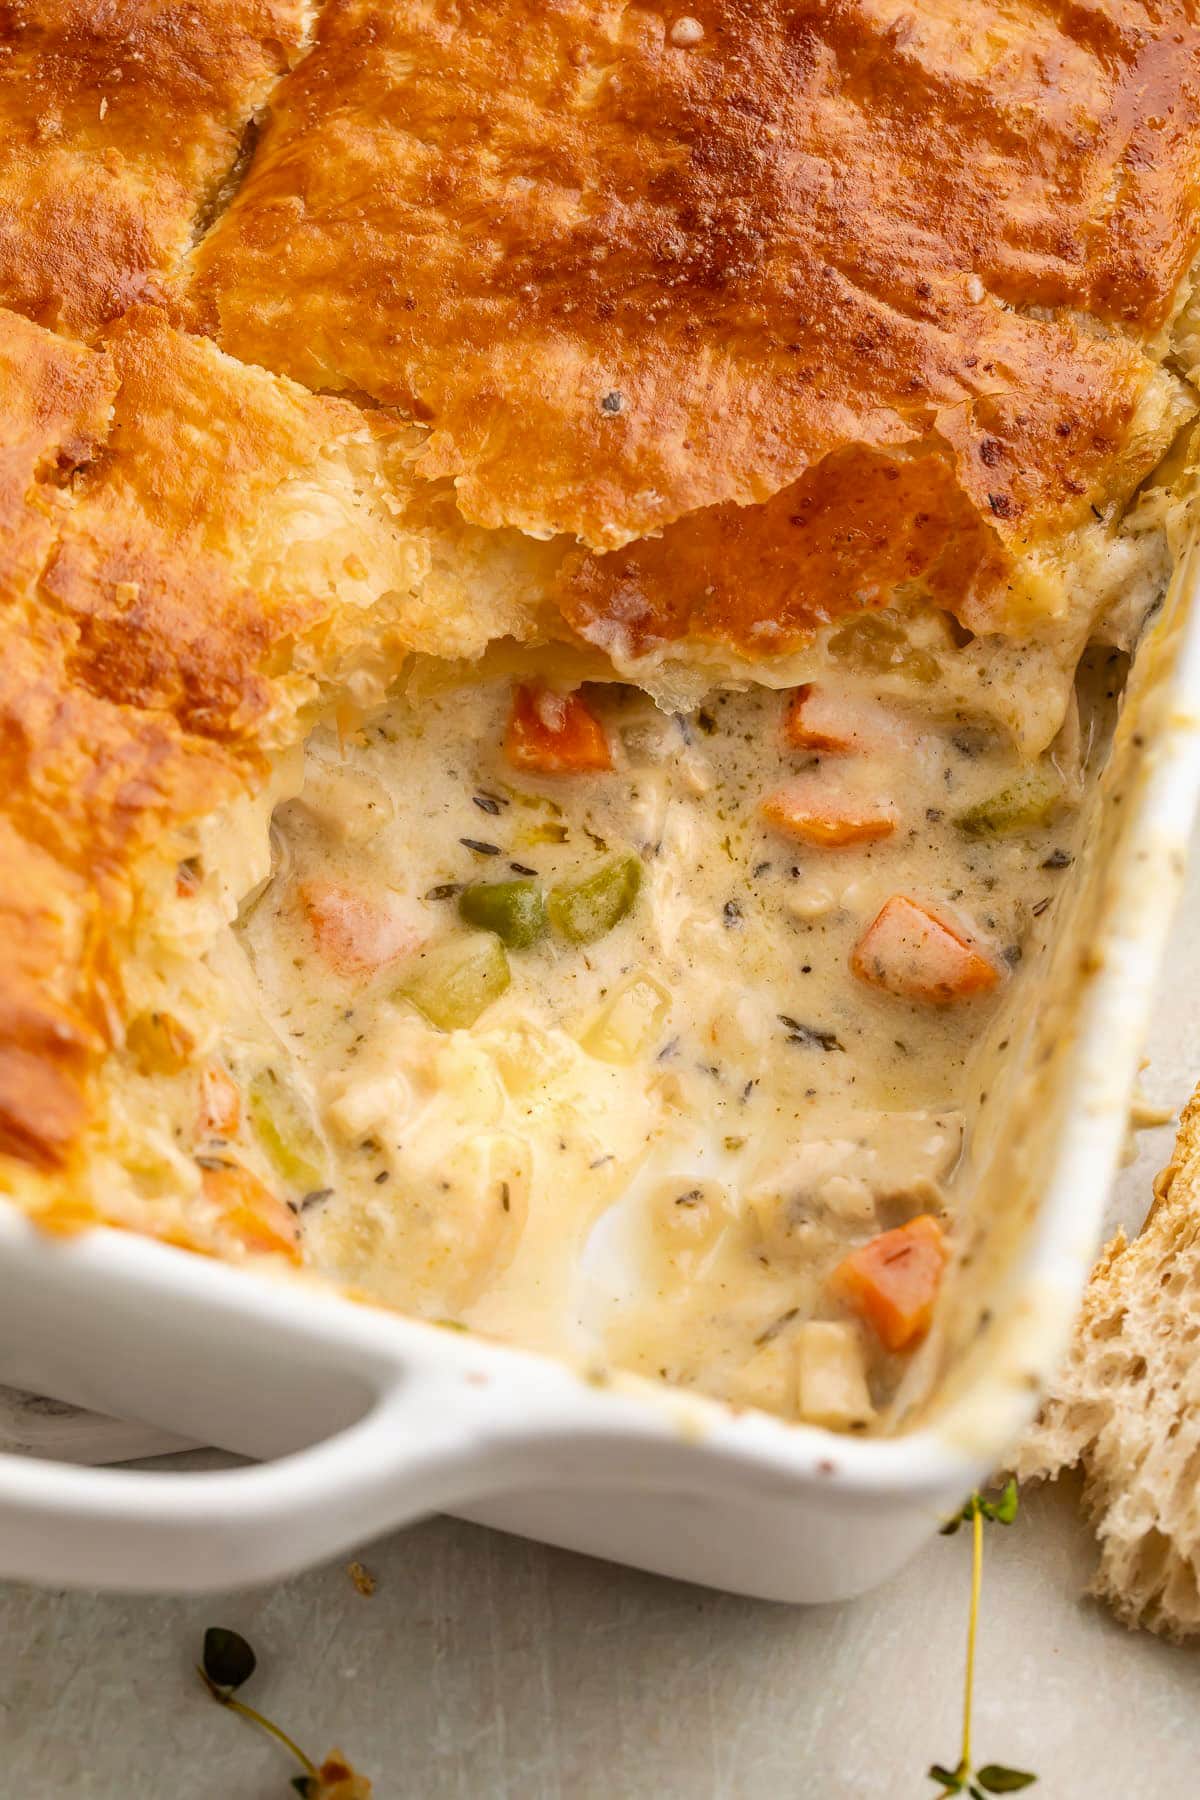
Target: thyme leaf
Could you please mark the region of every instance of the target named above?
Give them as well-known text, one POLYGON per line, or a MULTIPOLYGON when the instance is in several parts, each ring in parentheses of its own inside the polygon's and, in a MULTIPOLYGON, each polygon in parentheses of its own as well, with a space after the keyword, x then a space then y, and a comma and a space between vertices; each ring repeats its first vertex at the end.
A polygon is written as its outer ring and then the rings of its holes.
POLYGON ((779 1021, 785 1027, 788 1042, 805 1047, 818 1048, 824 1052, 838 1051, 844 1053, 844 1046, 834 1032, 805 1024, 787 1015, 778 1014, 779 1021))
POLYGON ((228 1628, 211 1627, 206 1630, 203 1641, 202 1664, 204 1674, 213 1685, 232 1692, 244 1684, 254 1674, 257 1664, 256 1655, 249 1643, 238 1633, 228 1628))
POLYGON ((976 1772, 976 1779, 981 1787, 989 1794, 1007 1793, 1021 1791, 1034 1783, 1037 1779, 1034 1774, 997 1764, 988 1764, 976 1772))

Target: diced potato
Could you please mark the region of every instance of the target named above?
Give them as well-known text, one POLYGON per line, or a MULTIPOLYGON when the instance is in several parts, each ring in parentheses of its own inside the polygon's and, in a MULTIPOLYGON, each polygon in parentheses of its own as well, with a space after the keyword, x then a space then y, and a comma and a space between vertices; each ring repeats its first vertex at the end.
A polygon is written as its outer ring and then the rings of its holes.
POLYGON ((381 782, 371 775, 341 763, 331 765, 311 756, 306 764, 303 793, 296 803, 314 816, 323 828, 342 842, 355 845, 367 843, 395 818, 395 802, 381 782))
POLYGON ((826 916, 839 905, 838 895, 828 886, 816 881, 805 881, 789 887, 785 893, 783 903, 785 910, 796 918, 806 921, 811 921, 826 916))
POLYGON ((488 1053, 508 1092, 513 1095, 522 1095, 547 1084, 569 1066, 573 1058, 573 1048, 565 1033, 547 1031, 527 1020, 521 1020, 505 1028, 487 1032, 484 1040, 488 1053))
POLYGON ((866 1426, 875 1416, 867 1384, 863 1347, 857 1327, 845 1322, 810 1321, 798 1327, 793 1336, 796 1362, 796 1396, 798 1416, 808 1422, 840 1430, 866 1426))
POLYGON ((780 1190, 769 1185, 748 1190, 745 1199, 747 1215, 755 1230, 761 1255, 771 1262, 808 1263, 830 1251, 839 1240, 811 1193, 780 1190))
POLYGON ((682 1173, 662 1182, 648 1201, 647 1221, 655 1247, 684 1278, 692 1277, 738 1218, 727 1187, 716 1181, 682 1173))
POLYGON ((456 1309, 469 1305, 502 1273, 515 1256, 527 1223, 532 1179, 532 1162, 529 1144, 515 1132, 479 1133, 447 1166, 452 1182, 452 1201, 445 1211, 439 1196, 440 1226, 454 1266, 448 1293, 456 1309))
POLYGON ((386 1129, 397 1131, 412 1113, 413 1101, 411 1085, 402 1072, 394 1070, 387 1073, 348 1081, 343 1091, 327 1105, 326 1118, 340 1136, 349 1143, 360 1142, 366 1135, 386 1129))
POLYGON ((760 1346, 732 1377, 729 1386, 729 1398, 735 1405, 750 1406, 784 1417, 793 1417, 796 1409, 796 1378, 794 1348, 790 1337, 781 1333, 760 1346))
POLYGON ((415 959, 396 995, 411 1002, 432 1024, 444 1031, 469 1028, 510 985, 511 976, 506 952, 498 937, 490 933, 475 932, 449 938, 428 947, 415 959))
POLYGON ((579 1037, 582 1049, 599 1060, 616 1064, 629 1064, 658 1037, 670 1004, 670 992, 645 972, 638 971, 612 992, 579 1037))

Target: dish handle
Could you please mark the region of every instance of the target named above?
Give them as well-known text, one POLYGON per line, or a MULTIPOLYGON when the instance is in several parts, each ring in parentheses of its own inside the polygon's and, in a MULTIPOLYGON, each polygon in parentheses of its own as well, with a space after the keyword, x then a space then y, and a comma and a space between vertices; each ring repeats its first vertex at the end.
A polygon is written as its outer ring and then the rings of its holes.
POLYGON ((321 1441, 270 1462, 216 1471, 193 1471, 80 1467, 16 1453, 0 1453, 0 1576, 61 1586, 140 1592, 212 1591, 278 1580, 445 1507, 521 1484, 517 1446, 490 1435, 479 1397, 465 1383, 425 1371, 415 1377, 397 1372, 364 1416, 321 1441))

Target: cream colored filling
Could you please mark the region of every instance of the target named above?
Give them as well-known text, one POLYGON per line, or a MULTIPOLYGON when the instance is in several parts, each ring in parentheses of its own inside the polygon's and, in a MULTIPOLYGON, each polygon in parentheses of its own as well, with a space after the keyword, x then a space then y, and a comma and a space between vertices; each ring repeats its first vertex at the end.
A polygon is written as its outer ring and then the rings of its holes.
POLYGON ((853 1246, 921 1211, 941 1214, 952 1232, 954 1180, 971 1103, 970 1056, 995 1000, 929 1008, 868 988, 849 971, 854 942, 892 893, 917 895, 968 923, 1008 983, 1051 918, 1069 844, 1086 740, 1073 711, 1053 750, 1065 799, 1054 824, 1000 839, 970 840, 954 820, 1021 772, 1010 742, 925 693, 920 714, 865 685, 846 690, 871 721, 870 742, 848 755, 816 755, 783 745, 780 695, 725 692, 688 716, 666 716, 640 691, 614 685, 587 690, 615 751, 611 772, 538 776, 510 769, 501 750, 511 689, 508 679, 441 688, 392 704, 349 740, 318 731, 288 777, 295 796, 276 807, 274 872, 247 906, 213 973, 225 1000, 215 1046, 245 1091, 269 1069, 277 1127, 299 1141, 305 1173, 289 1180, 248 1116, 235 1152, 299 1210, 306 1262, 390 1305, 589 1362, 609 1362, 745 1402, 859 1428, 883 1415, 903 1369, 829 1293, 828 1274, 853 1246), (460 936, 457 886, 530 875, 548 889, 626 852, 639 857, 645 878, 633 910, 597 942, 577 945, 553 934, 507 955, 511 982, 468 1029, 438 1030, 403 992, 428 947, 460 936), (831 850, 799 844, 766 824, 759 809, 769 793, 797 776, 855 802, 886 800, 898 827, 885 841, 831 850), (311 898, 333 888, 363 903, 368 967, 342 967, 314 925, 311 898), (805 1334, 811 1320, 840 1330, 805 1334))

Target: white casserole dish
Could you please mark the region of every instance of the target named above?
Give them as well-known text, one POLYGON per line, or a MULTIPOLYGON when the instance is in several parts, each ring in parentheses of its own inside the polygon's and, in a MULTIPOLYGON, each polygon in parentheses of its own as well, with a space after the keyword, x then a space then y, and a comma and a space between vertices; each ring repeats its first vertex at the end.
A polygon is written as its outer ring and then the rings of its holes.
POLYGON ((0 1209, 0 1380, 270 1462, 222 1473, 161 1473, 79 1468, 23 1456, 0 1455, 0 1574, 49 1583, 133 1590, 206 1590, 277 1579, 438 1509, 666 1574, 781 1601, 831 1601, 863 1591, 892 1573, 1011 1448, 1063 1348, 1099 1233, 1106 1191, 1119 1158, 1158 959, 1179 889, 1200 780, 1200 609, 1192 602, 1200 565, 1194 548, 1181 561, 1167 601, 1135 664, 1095 841, 1031 1026, 1004 1062, 975 1216, 989 1223, 941 1330, 947 1372, 914 1430, 886 1440, 842 1437, 628 1379, 599 1383, 561 1364, 225 1266, 108 1229, 51 1241, 10 1208, 0 1209))

